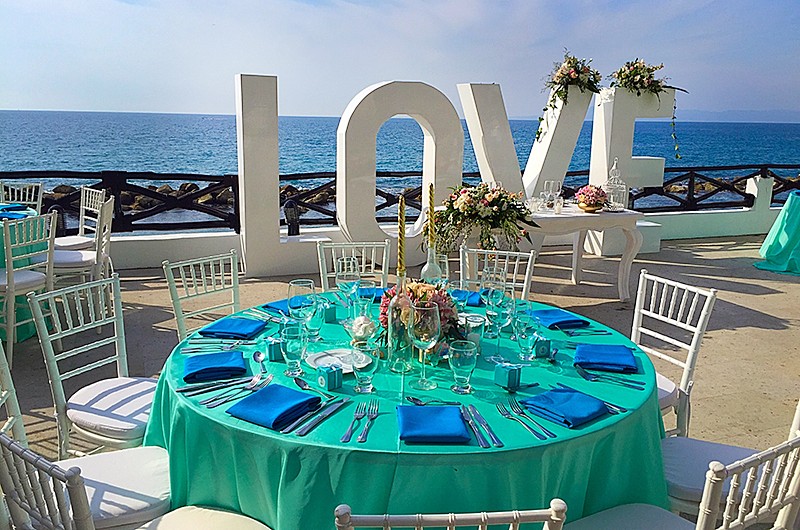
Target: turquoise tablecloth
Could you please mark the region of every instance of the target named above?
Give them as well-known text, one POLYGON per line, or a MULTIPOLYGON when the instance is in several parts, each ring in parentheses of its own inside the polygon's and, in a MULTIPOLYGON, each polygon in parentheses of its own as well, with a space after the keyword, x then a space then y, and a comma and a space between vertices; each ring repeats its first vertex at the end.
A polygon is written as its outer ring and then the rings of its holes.
POLYGON ((793 274, 800 274, 800 189, 790 192, 787 199, 761 247, 759 253, 766 261, 753 263, 758 268, 775 272, 793 274))
MULTIPOLYGON (((517 398, 533 395, 560 381, 632 410, 619 416, 609 415, 574 430, 546 423, 559 438, 545 442, 537 440, 515 422, 500 417, 494 405, 510 396, 493 383, 493 364, 481 359, 472 379, 477 392, 464 398, 448 391, 453 379, 445 365, 429 371, 440 387, 430 393, 413 392, 406 383, 418 374, 398 375, 381 368, 374 381, 382 410, 365 444, 338 442, 351 420, 355 404, 350 404, 304 438, 279 434, 228 416, 222 407, 210 410, 197 406, 199 398, 186 398, 173 392, 181 383, 183 358, 178 347, 168 360, 159 381, 144 444, 164 446, 170 452, 172 505, 203 504, 240 511, 280 530, 331 529, 334 507, 340 503, 350 503, 355 513, 406 513, 545 508, 553 496, 567 501, 569 521, 624 503, 646 503, 667 507, 667 501, 660 449, 663 428, 658 404, 653 366, 641 351, 635 351, 644 372, 638 378, 647 382, 646 392, 580 379, 570 364, 574 350, 566 348, 562 331, 547 331, 548 335, 561 341, 558 367, 543 363, 523 368, 522 383, 538 382, 542 386, 518 392, 517 398), (454 399, 476 406, 505 443, 505 448, 480 449, 473 438, 469 445, 407 445, 399 440, 395 408, 408 395, 454 399)), ((577 337, 569 340, 602 343, 631 343, 616 332, 613 336, 577 337)), ((341 326, 331 324, 322 329, 326 341, 347 342, 341 326)), ((354 393, 352 375, 346 375, 340 394, 350 396, 356 402, 366 399, 354 393)), ((284 363, 269 363, 277 383, 292 385, 283 374, 284 363)), ((516 356, 516 346, 504 337, 500 352, 508 357, 516 356)), ((315 382, 313 369, 306 367, 306 381, 315 382)), ((494 340, 482 344, 494 354, 494 340)), ((312 346, 313 351, 327 347, 322 343, 312 346)), ((276 330, 273 323, 265 333, 276 330)))

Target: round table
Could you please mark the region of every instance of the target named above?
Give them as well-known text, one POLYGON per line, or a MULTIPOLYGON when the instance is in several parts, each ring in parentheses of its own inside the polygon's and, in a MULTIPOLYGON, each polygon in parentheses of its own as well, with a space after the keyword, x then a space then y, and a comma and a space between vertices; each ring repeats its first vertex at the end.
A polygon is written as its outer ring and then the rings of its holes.
MULTIPOLYGON (((351 504, 354 513, 399 513, 484 511, 544 508, 554 496, 567 501, 569 521, 624 503, 645 503, 668 507, 660 447, 663 428, 657 400, 654 368, 644 353, 636 349, 642 372, 637 378, 648 383, 644 391, 580 379, 570 362, 575 350, 566 348, 566 336, 562 331, 545 330, 559 348, 557 367, 541 360, 523 368, 522 383, 538 382, 541 386, 518 391, 516 398, 537 394, 559 381, 625 408, 630 412, 605 416, 572 430, 540 419, 558 437, 544 442, 535 438, 516 422, 504 418, 496 411, 495 402, 507 402, 509 394, 493 382, 494 364, 480 359, 471 381, 477 390, 467 397, 451 393, 452 376, 445 363, 428 371, 440 388, 430 392, 413 391, 407 383, 419 374, 398 375, 382 367, 373 379, 377 392, 369 396, 355 394, 353 376, 345 374, 343 387, 335 392, 353 400, 305 437, 281 434, 227 415, 223 406, 210 410, 196 404, 203 396, 188 398, 174 391, 183 384, 183 357, 180 343, 169 358, 160 377, 144 442, 169 450, 173 507, 198 503, 239 511, 281 530, 332 528, 333 510, 339 503, 351 504), (405 395, 453 400, 476 406, 506 446, 481 449, 473 437, 469 445, 411 445, 400 441, 395 406, 406 403, 405 395), (351 420, 356 403, 372 397, 380 399, 380 411, 366 443, 356 443, 357 433, 347 445, 339 441, 351 420)), ((326 342, 312 344, 310 352, 348 341, 340 324, 326 324, 321 332, 326 342)), ((610 335, 576 336, 571 341, 633 345, 617 331, 610 335)), ((296 388, 291 380, 283 375, 284 363, 268 363, 269 372, 275 374, 274 383, 296 388)), ((507 358, 516 359, 517 346, 504 335, 500 352, 507 358)), ((305 365, 306 380, 316 385, 316 371, 305 365)), ((494 353, 495 339, 483 341, 484 352, 494 353)), ((241 348, 249 359, 253 346, 241 348)), ((250 360, 250 371, 258 372, 258 365, 250 360)), ((276 324, 270 324, 264 333, 274 332, 276 324)), ((605 328, 593 321, 592 328, 605 328)))

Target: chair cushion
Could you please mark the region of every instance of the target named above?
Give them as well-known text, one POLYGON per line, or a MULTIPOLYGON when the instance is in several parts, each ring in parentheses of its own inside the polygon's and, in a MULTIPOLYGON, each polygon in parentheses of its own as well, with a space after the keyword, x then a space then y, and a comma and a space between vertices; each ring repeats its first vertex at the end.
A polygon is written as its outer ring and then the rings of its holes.
POLYGON ((94 237, 73 235, 71 236, 66 236, 55 238, 54 246, 55 250, 85 250, 93 247, 95 241, 94 237))
MULTIPOLYGON (((757 450, 683 437, 664 438, 661 442, 665 475, 668 489, 668 494, 672 497, 700 504, 709 464, 713 461, 719 461, 726 465, 755 454, 757 450)), ((723 492, 723 498, 728 492, 728 481, 726 480, 723 492)))
MULTIPOLYGON (((22 293, 26 293, 38 286, 42 286, 46 284, 46 274, 29 270, 22 270, 14 273, 14 288, 16 292, 22 293)), ((0 290, 5 291, 7 288, 7 275, 4 273, 0 275, 0 290)))
POLYGON ((134 440, 143 438, 156 386, 155 379, 123 377, 100 380, 78 390, 67 401, 67 417, 78 427, 89 432, 117 440, 134 440))
POLYGON ((694 530, 696 525, 671 512, 655 506, 643 504, 627 504, 608 509, 565 525, 564 529, 573 530, 640 530, 644 529, 653 530, 694 530))
POLYGON ((194 506, 186 506, 173 511, 140 527, 139 530, 190 530, 194 529, 221 530, 271 530, 266 525, 240 514, 217 509, 194 506))
POLYGON ((656 375, 656 380, 658 388, 658 394, 659 406, 662 411, 671 408, 677 403, 678 397, 678 387, 673 381, 657 372, 656 375))
POLYGON ((96 251, 80 250, 56 250, 53 254, 53 264, 54 268, 69 268, 90 267, 95 263, 96 257, 96 251))
POLYGON ((57 462, 59 466, 65 469, 79 467, 85 482, 89 503, 97 529, 130 525, 138 525, 167 513, 170 507, 169 460, 167 451, 159 446, 132 448, 80 457, 57 462))

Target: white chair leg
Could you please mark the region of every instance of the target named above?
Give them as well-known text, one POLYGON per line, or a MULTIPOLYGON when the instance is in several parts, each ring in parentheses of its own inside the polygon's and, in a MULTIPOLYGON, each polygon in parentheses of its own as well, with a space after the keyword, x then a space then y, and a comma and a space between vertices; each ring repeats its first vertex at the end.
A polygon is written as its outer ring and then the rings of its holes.
POLYGON ((11 369, 13 361, 14 345, 16 336, 15 331, 16 327, 15 310, 15 296, 10 296, 7 291, 5 298, 6 322, 6 353, 8 364, 11 369))

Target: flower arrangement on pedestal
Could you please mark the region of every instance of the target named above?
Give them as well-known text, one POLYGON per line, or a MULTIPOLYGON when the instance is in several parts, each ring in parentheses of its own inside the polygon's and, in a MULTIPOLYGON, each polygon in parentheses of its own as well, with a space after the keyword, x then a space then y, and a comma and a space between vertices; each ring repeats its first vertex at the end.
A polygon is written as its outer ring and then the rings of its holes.
MULTIPOLYGON (((564 59, 562 63, 554 62, 554 69, 545 81, 545 88, 552 90, 547 105, 543 110, 546 117, 548 109, 555 110, 559 98, 565 106, 568 101, 569 87, 573 86, 579 88, 581 92, 599 93, 602 74, 590 66, 592 59, 579 59, 565 50, 564 59)), ((536 135, 536 140, 540 139, 544 128, 540 127, 536 135)), ((540 117, 539 122, 545 121, 545 117, 540 117)))
MULTIPOLYGON (((656 65, 651 65, 636 57, 635 60, 626 62, 624 66, 620 68, 609 76, 611 80, 610 88, 619 87, 627 89, 639 96, 649 93, 657 96, 668 89, 687 92, 683 89, 671 86, 666 84, 667 78, 656 79, 655 73, 664 67, 663 63, 656 65)), ((675 144, 675 159, 681 159, 677 136, 675 131, 676 113, 676 100, 673 104, 673 111, 671 121, 671 137, 675 144)))
POLYGON ((435 212, 436 238, 436 247, 440 253, 454 251, 464 239, 470 236, 475 230, 479 231, 479 247, 485 249, 496 249, 498 243, 495 236, 500 236, 509 248, 516 250, 520 239, 524 237, 530 242, 530 236, 523 226, 534 227, 538 226, 531 220, 529 212, 522 201, 523 192, 517 194, 511 193, 501 187, 491 187, 484 182, 476 186, 462 186, 455 189, 443 203, 445 208, 435 212))
POLYGON ((607 194, 601 187, 589 184, 580 188, 576 191, 575 198, 578 203, 579 208, 589 213, 593 213, 603 208, 607 200, 607 194))
MULTIPOLYGON (((455 302, 445 289, 437 285, 409 280, 405 285, 406 294, 411 302, 409 306, 402 308, 401 318, 407 325, 411 314, 411 305, 419 305, 425 302, 429 302, 438 306, 443 337, 462 338, 458 328, 458 312, 455 302)), ((382 327, 387 329, 388 323, 388 312, 389 302, 396 293, 396 285, 387 290, 381 298, 379 320, 382 327)))

